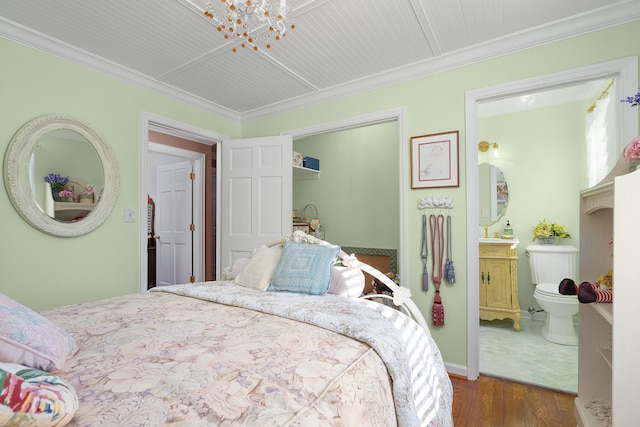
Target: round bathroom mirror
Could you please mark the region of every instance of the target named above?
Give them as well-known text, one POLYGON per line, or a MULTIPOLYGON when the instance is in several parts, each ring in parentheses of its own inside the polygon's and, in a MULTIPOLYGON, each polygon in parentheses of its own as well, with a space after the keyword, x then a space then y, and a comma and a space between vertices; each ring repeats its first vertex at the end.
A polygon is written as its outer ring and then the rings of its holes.
POLYGON ((482 163, 479 167, 479 217, 481 226, 491 226, 500 220, 505 213, 508 204, 509 194, 509 190, 507 182, 503 172, 497 167, 487 163, 482 163))
POLYGON ((9 145, 4 161, 5 184, 9 197, 17 212, 30 224, 39 230, 55 236, 72 237, 86 234, 100 226, 113 210, 119 192, 119 170, 114 154, 98 133, 91 126, 79 119, 64 115, 53 114, 38 117, 20 128, 9 145))

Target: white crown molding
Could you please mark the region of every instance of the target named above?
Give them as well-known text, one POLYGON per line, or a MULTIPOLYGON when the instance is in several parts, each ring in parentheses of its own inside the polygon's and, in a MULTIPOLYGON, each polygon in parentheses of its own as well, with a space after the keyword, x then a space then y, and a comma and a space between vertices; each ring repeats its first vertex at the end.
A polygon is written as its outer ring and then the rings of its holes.
POLYGON ((242 113, 242 121, 247 122, 262 119, 296 109, 350 96, 359 93, 411 80, 509 54, 577 36, 586 34, 640 19, 640 2, 635 1, 611 8, 605 8, 574 18, 543 25, 533 30, 524 32, 445 54, 439 57, 429 59, 371 76, 322 90, 315 93, 276 103, 248 112, 242 113))
POLYGON ((176 100, 222 117, 242 123, 266 118, 294 110, 411 80, 546 44, 600 30, 640 19, 640 2, 632 1, 610 7, 605 7, 578 17, 555 22, 538 27, 534 30, 524 32, 445 54, 440 56, 318 91, 242 113, 228 109, 187 92, 156 80, 150 77, 67 44, 0 17, 0 37, 28 46, 79 65, 176 100))
POLYGON ((100 57, 84 50, 75 47, 13 22, 0 17, 0 37, 16 42, 78 65, 148 90, 158 94, 172 98, 192 106, 238 122, 241 118, 240 114, 187 92, 156 80, 143 74, 100 57))

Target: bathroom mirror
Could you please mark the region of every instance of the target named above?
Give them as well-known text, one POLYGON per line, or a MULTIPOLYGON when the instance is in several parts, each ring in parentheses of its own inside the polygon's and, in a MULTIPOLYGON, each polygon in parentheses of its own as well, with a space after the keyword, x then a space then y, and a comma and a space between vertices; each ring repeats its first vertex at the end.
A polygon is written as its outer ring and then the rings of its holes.
POLYGON ((499 221, 506 211, 509 195, 509 191, 507 182, 503 172, 497 167, 487 163, 483 163, 479 165, 479 217, 481 226, 489 226, 494 224, 499 221))
POLYGON ((51 235, 65 237, 79 236, 91 232, 102 224, 110 214, 117 200, 119 189, 119 170, 114 154, 95 129, 84 121, 65 115, 52 114, 35 118, 18 130, 8 147, 4 162, 5 184, 9 197, 16 211, 31 225, 37 229, 51 235), (46 175, 61 177, 59 186, 47 182, 46 175), (60 192, 63 197, 59 199, 55 187, 68 193, 60 192))

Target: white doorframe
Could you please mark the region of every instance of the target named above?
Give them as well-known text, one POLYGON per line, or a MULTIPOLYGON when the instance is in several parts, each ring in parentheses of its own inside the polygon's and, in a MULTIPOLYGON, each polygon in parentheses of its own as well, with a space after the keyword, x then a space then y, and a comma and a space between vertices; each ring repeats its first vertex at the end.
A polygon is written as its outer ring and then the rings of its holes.
MULTIPOLYGON (((148 177, 148 150, 153 149, 170 154, 186 156, 202 156, 199 173, 196 170, 197 176, 202 178, 196 180, 194 192, 194 208, 199 212, 200 230, 204 229, 203 207, 204 199, 204 156, 200 153, 195 153, 190 151, 149 142, 148 135, 151 130, 190 140, 207 145, 213 145, 230 138, 229 137, 160 116, 145 112, 141 112, 141 134, 139 175, 140 189, 140 201, 139 210, 141 219, 147 213, 148 177)), ((146 221, 139 221, 140 264, 140 292, 147 292, 147 238, 146 221)), ((194 242, 194 265, 199 267, 196 271, 196 281, 204 279, 204 238, 202 233, 195 233, 199 240, 194 242)))
POLYGON ((279 135, 292 135, 294 141, 301 138, 325 133, 346 130, 379 123, 397 121, 398 125, 399 179, 399 217, 400 221, 399 229, 398 268, 399 278, 408 278, 408 251, 407 204, 408 174, 404 172, 410 168, 407 158, 406 135, 406 107, 401 107, 340 120, 292 130, 283 131, 279 135))
MULTIPOLYGON (((466 123, 466 164, 467 218, 467 305, 467 378, 475 381, 479 375, 479 289, 476 285, 479 272, 479 249, 477 244, 479 236, 478 190, 477 186, 478 178, 478 103, 537 91, 545 90, 591 80, 615 77, 619 83, 615 88, 617 92, 610 94, 618 99, 635 94, 638 89, 638 57, 630 57, 604 63, 536 77, 466 92, 465 97, 466 123)), ((621 146, 638 136, 637 112, 631 108, 621 108, 619 116, 619 131, 621 146)), ((619 147, 620 153, 623 147, 619 147)))

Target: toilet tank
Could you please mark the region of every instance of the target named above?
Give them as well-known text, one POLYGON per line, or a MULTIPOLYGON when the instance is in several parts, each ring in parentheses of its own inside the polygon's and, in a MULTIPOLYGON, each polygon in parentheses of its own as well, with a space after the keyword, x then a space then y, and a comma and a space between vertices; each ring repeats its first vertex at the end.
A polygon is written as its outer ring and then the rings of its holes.
POLYGON ((570 278, 577 281, 576 269, 578 249, 570 245, 530 245, 525 248, 525 252, 528 258, 532 284, 549 283, 559 284, 565 278, 570 278))

